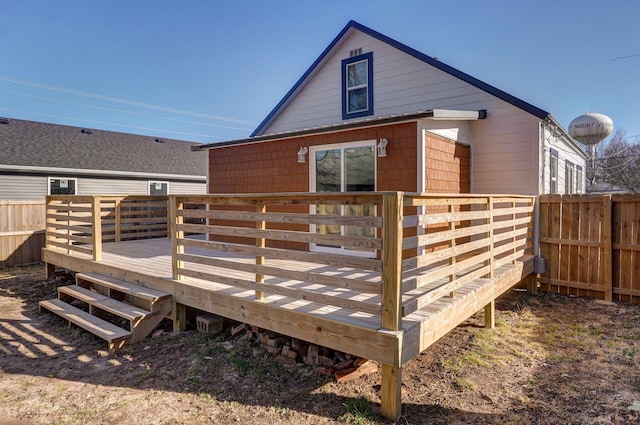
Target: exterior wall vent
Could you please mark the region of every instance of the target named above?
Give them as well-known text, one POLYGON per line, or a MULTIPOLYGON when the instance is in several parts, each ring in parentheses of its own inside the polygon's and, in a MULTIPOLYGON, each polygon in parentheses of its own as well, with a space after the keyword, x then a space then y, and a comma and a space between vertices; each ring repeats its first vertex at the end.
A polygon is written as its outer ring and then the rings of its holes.
POLYGON ((350 50, 350 57, 358 56, 362 54, 362 47, 356 49, 350 50))
POLYGON ((9 124, 9 120, 8 118, 0 117, 0 124, 9 124))

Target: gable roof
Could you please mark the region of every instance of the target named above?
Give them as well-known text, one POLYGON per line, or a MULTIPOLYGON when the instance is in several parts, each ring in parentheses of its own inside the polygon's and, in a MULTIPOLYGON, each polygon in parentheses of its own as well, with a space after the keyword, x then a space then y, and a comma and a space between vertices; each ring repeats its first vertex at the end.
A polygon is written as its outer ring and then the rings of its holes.
POLYGON ((253 132, 250 137, 262 135, 264 130, 270 125, 281 112, 301 90, 353 31, 357 30, 388 44, 409 55, 474 86, 539 118, 544 119, 550 115, 548 112, 503 91, 463 72, 380 33, 352 20, 344 28, 314 62, 284 97, 258 126, 253 132))
POLYGON ((0 123, 0 169, 18 170, 49 169, 65 169, 80 172, 90 170, 94 174, 119 172, 123 174, 147 174, 204 179, 207 165, 207 156, 190 150, 197 143, 101 130, 14 119, 3 119, 0 123))

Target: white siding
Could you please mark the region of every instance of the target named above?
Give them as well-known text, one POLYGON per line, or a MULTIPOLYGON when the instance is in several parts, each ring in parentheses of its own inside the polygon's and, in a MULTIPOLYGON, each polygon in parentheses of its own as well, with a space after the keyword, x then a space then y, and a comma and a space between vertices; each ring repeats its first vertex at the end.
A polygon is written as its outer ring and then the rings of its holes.
POLYGON ((148 195, 147 180, 138 180, 110 179, 84 178, 80 177, 78 180, 78 195, 92 195, 96 194, 109 195, 148 195))
MULTIPOLYGON (((148 195, 148 180, 105 179, 78 177, 72 177, 77 179, 77 195, 148 195)), ((0 175, 0 200, 42 199, 47 196, 48 186, 48 177, 42 176, 0 175)), ((169 194, 206 194, 206 188, 205 183, 169 182, 169 194)), ((65 177, 64 175, 52 174, 51 177, 65 177)))
MULTIPOLYGON (((84 178, 79 178, 78 181, 79 186, 78 195, 99 194, 128 195, 148 195, 148 189, 149 181, 166 181, 168 180, 162 178, 146 180, 94 179, 84 178)), ((168 194, 206 194, 206 187, 205 183, 196 183, 168 181, 168 194)))
MULTIPOLYGON (((544 143, 544 155, 542 155, 542 163, 541 167, 545 170, 541 182, 541 186, 542 193, 551 193, 550 172, 551 152, 552 148, 558 155, 558 194, 566 194, 566 167, 567 161, 571 162, 575 167, 582 166, 582 186, 584 194, 586 171, 586 159, 580 154, 567 142, 565 138, 555 134, 552 130, 547 127, 543 127, 544 143)), ((577 175, 578 174, 574 174, 574 180, 577 175)))
POLYGON ((0 200, 8 200, 43 199, 47 194, 48 186, 48 181, 47 177, 34 176, 0 175, 0 200))
POLYGON ((538 161, 537 157, 539 138, 539 119, 493 96, 489 96, 482 107, 488 110, 486 119, 471 121, 436 121, 425 119, 421 121, 422 129, 471 146, 471 192, 476 193, 508 193, 533 195, 538 193, 538 161))
POLYGON ((205 183, 195 183, 173 182, 169 182, 169 194, 174 194, 197 195, 201 195, 206 194, 206 187, 205 183))
POLYGON ((363 53, 373 51, 374 80, 374 116, 384 116, 439 108, 476 110, 486 108, 494 97, 467 83, 421 61, 389 45, 358 31, 354 31, 320 69, 307 84, 263 133, 267 134, 300 129, 342 122, 341 93, 341 61, 349 56, 349 50, 362 47, 363 53))

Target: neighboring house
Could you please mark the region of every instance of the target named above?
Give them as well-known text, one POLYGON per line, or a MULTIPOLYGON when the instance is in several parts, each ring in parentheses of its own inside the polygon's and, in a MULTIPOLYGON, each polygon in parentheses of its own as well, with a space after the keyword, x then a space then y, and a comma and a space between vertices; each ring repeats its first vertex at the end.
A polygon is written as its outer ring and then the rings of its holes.
POLYGON ((440 192, 505 193, 535 195, 546 193, 581 193, 584 186, 585 153, 549 113, 358 23, 351 20, 258 127, 249 138, 202 145, 196 149, 209 150, 208 192, 215 193, 400 190, 423 192, 440 192))
POLYGON ((42 199, 49 194, 68 194, 87 195, 92 194, 127 195, 206 194, 206 155, 190 150, 194 143, 176 140, 22 120, 2 118, 0 122, 0 199, 42 199))

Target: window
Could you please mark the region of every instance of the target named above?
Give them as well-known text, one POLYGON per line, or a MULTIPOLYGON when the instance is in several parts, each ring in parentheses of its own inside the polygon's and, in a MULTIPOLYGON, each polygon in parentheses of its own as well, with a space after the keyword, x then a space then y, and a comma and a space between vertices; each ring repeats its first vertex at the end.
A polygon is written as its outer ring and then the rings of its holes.
POLYGON ((77 179, 73 178, 49 178, 48 193, 50 195, 77 195, 77 179))
POLYGON ((576 165, 576 193, 582 194, 583 192, 583 170, 582 166, 578 165, 577 167, 576 165))
POLYGON ((168 182, 153 181, 149 181, 149 195, 168 195, 168 182))
MULTIPOLYGON (((321 192, 338 192, 375 191, 376 167, 375 140, 338 145, 318 146, 310 148, 311 165, 310 170, 310 182, 312 191, 321 192)), ((316 214, 372 216, 376 214, 374 206, 358 205, 321 205, 311 211, 316 214)), ((375 229, 364 227, 341 225, 322 225, 314 226, 317 233, 328 235, 360 236, 375 237, 375 229)), ((313 245, 313 250, 328 252, 343 251, 345 248, 339 246, 321 245, 313 245)), ((353 255, 362 255, 371 256, 372 252, 353 251, 353 255)))
POLYGON ((565 194, 573 194, 574 192, 575 169, 575 165, 568 161, 566 161, 565 170, 565 194))
POLYGON ((342 61, 342 111, 343 119, 356 118, 373 114, 373 52, 363 54, 349 58, 342 61))
POLYGON ((551 149, 550 154, 550 194, 558 194, 558 153, 555 149, 551 149))

